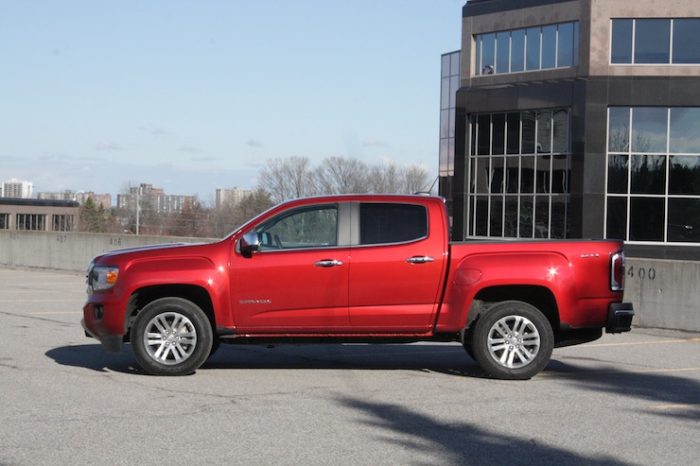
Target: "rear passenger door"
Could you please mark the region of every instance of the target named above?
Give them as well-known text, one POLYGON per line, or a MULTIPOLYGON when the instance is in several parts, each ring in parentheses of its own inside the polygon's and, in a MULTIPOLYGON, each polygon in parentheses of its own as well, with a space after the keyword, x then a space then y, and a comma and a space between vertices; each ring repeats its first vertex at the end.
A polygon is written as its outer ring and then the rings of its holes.
POLYGON ((442 218, 430 219, 427 207, 419 204, 382 202, 363 202, 353 204, 353 223, 349 285, 349 309, 350 323, 355 331, 367 330, 380 333, 393 332, 424 332, 430 329, 438 300, 445 261, 446 240, 443 236, 442 218), (430 236, 431 222, 435 233, 430 236))

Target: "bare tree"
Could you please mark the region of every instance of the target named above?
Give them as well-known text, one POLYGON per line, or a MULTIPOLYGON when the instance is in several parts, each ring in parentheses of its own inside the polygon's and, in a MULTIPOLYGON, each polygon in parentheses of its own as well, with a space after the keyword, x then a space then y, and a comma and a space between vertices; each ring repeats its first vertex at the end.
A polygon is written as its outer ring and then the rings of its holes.
POLYGON ((315 174, 317 191, 321 194, 333 194, 364 193, 369 191, 367 180, 368 166, 362 162, 356 159, 351 159, 335 156, 324 159, 316 169, 315 174))
POLYGON ((304 197, 315 194, 316 191, 314 179, 314 174, 309 159, 304 157, 291 157, 286 159, 275 158, 267 161, 266 165, 259 174, 259 186, 270 194, 271 199, 276 203, 290 199, 304 197))
POLYGON ((399 167, 392 163, 386 163, 386 164, 374 166, 370 170, 368 178, 369 184, 369 191, 375 193, 399 194, 403 192, 401 188, 401 175, 399 167))
POLYGON ((402 173, 403 171, 402 178, 403 182, 402 191, 409 194, 412 194, 425 192, 430 189, 430 182, 429 175, 426 169, 418 165, 410 165, 403 168, 402 173))
POLYGON ((274 202, 279 202, 293 198, 317 194, 381 193, 394 194, 410 194, 426 191, 429 187, 428 171, 417 165, 402 166, 392 163, 370 166, 357 159, 334 156, 324 159, 314 170, 307 158, 293 157, 289 159, 274 159, 268 162, 259 175, 260 187, 269 193, 274 202))

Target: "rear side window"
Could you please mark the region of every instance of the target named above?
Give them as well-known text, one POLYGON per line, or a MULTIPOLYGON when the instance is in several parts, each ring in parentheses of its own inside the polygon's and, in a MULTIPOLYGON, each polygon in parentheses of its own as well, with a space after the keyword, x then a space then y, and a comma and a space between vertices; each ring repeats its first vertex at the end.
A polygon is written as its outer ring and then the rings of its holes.
POLYGON ((400 243, 416 240, 427 236, 427 212, 424 206, 405 204, 375 203, 365 203, 360 205, 360 244, 365 245, 377 244, 400 243))

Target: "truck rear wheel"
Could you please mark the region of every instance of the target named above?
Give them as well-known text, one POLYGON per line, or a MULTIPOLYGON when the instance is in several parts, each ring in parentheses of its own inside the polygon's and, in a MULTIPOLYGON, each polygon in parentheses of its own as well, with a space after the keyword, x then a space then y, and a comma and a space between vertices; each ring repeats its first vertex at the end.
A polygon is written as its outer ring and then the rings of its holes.
POLYGON ((213 342, 213 334, 210 322, 204 312, 192 302, 181 298, 162 298, 149 303, 137 316, 132 332, 132 345, 135 357, 140 366, 149 374, 173 376, 190 374, 202 365, 210 354, 213 342))
POLYGON ((483 314, 476 323, 471 342, 472 353, 480 366, 489 376, 500 379, 517 380, 528 379, 540 372, 550 360, 554 341, 553 332, 550 322, 536 307, 522 301, 504 301, 496 304, 483 314))

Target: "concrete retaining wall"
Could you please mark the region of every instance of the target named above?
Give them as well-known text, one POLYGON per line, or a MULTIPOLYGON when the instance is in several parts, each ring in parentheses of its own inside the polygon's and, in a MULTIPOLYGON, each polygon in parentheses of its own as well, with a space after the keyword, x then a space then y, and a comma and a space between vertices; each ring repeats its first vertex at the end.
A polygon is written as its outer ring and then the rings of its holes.
POLYGON ((213 239, 132 235, 81 233, 72 232, 62 233, 31 231, 0 231, 0 266, 45 268, 81 272, 86 271, 88 264, 94 256, 117 249, 167 243, 196 243, 217 241, 213 239))
POLYGON ((626 262, 625 293, 625 300, 634 303, 636 313, 634 323, 639 326, 700 332, 700 262, 649 259, 639 258, 627 258, 626 262))
MULTIPOLYGON (((627 258, 625 301, 633 301, 636 312, 634 324, 639 326, 700 332, 700 262, 631 258, 627 258)), ((116 249, 156 244, 183 242, 209 242, 217 239, 77 233, 0 231, 0 266, 21 267, 32 267, 84 272, 90 260, 96 255, 116 249)))

